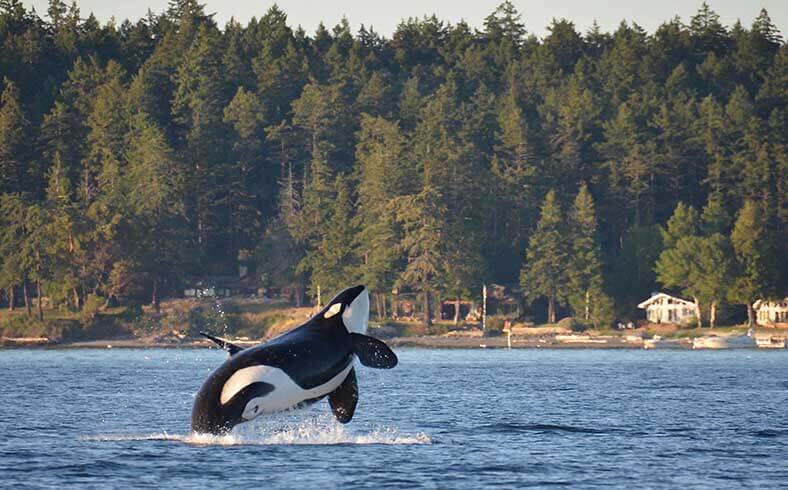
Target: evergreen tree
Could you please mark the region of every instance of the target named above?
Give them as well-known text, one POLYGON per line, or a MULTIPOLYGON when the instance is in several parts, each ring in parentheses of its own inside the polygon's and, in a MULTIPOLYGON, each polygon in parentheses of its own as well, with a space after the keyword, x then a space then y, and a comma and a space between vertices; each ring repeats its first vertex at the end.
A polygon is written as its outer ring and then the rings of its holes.
POLYGON ((118 201, 123 192, 122 186, 123 156, 129 116, 126 101, 126 92, 123 82, 123 71, 116 63, 110 62, 107 67, 107 74, 109 81, 97 88, 96 100, 86 122, 89 129, 87 137, 88 148, 83 163, 83 181, 88 181, 84 186, 87 192, 84 196, 86 204, 100 198, 104 209, 108 206, 119 208, 123 205, 118 201))
POLYGON ((405 140, 397 125, 384 119, 365 115, 362 119, 356 154, 356 173, 358 181, 357 191, 356 216, 358 231, 355 246, 358 256, 361 282, 368 287, 375 297, 379 314, 385 317, 385 298, 394 286, 402 262, 398 248, 401 232, 396 221, 396 210, 391 203, 399 197, 413 193, 414 170, 409 167, 405 154, 405 140))
POLYGON ((397 200, 397 217, 403 229, 403 237, 400 243, 400 249, 406 256, 406 265, 396 284, 397 287, 411 287, 421 293, 423 304, 422 311, 424 324, 428 329, 433 324, 433 295, 439 293, 441 280, 446 271, 444 231, 444 225, 448 212, 442 203, 442 197, 437 189, 429 185, 425 185, 418 194, 404 196, 397 200))
POLYGON ((35 190, 27 184, 26 174, 32 169, 28 168, 30 155, 29 149, 31 144, 29 132, 29 122, 20 103, 17 87, 12 81, 6 78, 3 84, 4 88, 0 100, 0 194, 35 190))
POLYGON ((329 217, 323 227, 322 238, 317 248, 309 253, 299 265, 299 269, 309 272, 311 279, 311 288, 312 296, 316 295, 318 289, 330 295, 343 289, 356 266, 353 238, 356 234, 352 214, 352 205, 349 187, 344 177, 340 175, 335 179, 334 186, 336 196, 331 206, 329 217))
POLYGON ((576 316, 581 316, 585 321, 590 321, 593 308, 592 303, 603 294, 603 281, 599 247, 596 236, 597 230, 597 222, 593 199, 586 185, 582 184, 575 200, 573 208, 568 221, 568 234, 570 238, 568 275, 570 292, 568 298, 576 316))
POLYGON ((729 300, 746 306, 748 317, 748 325, 751 329, 755 323, 753 304, 756 300, 768 297, 768 278, 770 274, 769 268, 773 266, 764 246, 766 241, 763 214, 757 203, 747 200, 738 214, 731 236, 731 241, 736 255, 736 276, 729 293, 729 300))
POLYGON ((229 213, 227 203, 229 192, 226 185, 230 171, 227 164, 227 131, 223 124, 223 111, 228 101, 228 97, 221 60, 221 41, 219 33, 214 27, 204 24, 199 27, 191 46, 177 70, 175 95, 172 105, 173 118, 178 127, 178 136, 176 148, 188 169, 187 192, 189 196, 187 213, 195 227, 194 232, 201 251, 220 260, 227 260, 228 256, 235 258, 237 254, 234 250, 229 250, 222 238, 221 227, 227 221, 229 213))
POLYGON ((224 227, 230 234, 234 250, 253 248, 253 244, 264 219, 263 212, 275 208, 276 180, 278 176, 273 168, 265 165, 263 141, 265 137, 262 118, 262 106, 256 95, 240 86, 234 97, 224 110, 224 122, 232 125, 235 133, 232 151, 232 161, 228 163, 227 183, 228 221, 224 227))
POLYGON ((555 192, 551 190, 547 193, 541 209, 541 216, 534 232, 529 240, 525 262, 520 275, 520 285, 527 299, 532 302, 541 297, 546 297, 548 302, 547 322, 556 323, 556 306, 564 303, 567 295, 567 255, 564 223, 560 207, 556 201, 555 192))
POLYGON ((126 154, 128 165, 128 201, 135 218, 133 225, 137 261, 150 282, 151 304, 158 310, 161 298, 166 287, 176 283, 178 274, 184 272, 184 265, 188 264, 187 254, 190 242, 185 234, 184 205, 183 201, 184 179, 182 172, 162 131, 141 112, 133 117, 126 154))
MULTIPOLYGON (((519 256, 524 245, 528 230, 534 221, 532 201, 540 194, 541 186, 537 175, 542 160, 538 157, 533 133, 519 104, 513 86, 501 102, 501 106, 498 112, 498 125, 500 129, 496 135, 498 142, 491 165, 497 186, 495 199, 502 202, 493 207, 494 236, 499 237, 495 242, 502 245, 508 242, 504 237, 511 237, 513 243, 518 246, 515 253, 519 256)), ((512 259, 506 252, 502 252, 506 260, 507 268, 512 259)))

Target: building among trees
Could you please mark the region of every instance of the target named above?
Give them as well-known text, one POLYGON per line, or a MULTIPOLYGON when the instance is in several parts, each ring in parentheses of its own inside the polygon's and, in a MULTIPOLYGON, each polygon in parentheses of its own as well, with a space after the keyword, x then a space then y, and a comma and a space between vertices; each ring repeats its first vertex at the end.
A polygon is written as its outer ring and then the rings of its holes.
POLYGON ((638 308, 646 310, 646 316, 648 321, 652 323, 660 323, 683 324, 692 321, 696 314, 695 304, 690 301, 664 293, 656 293, 646 300, 638 304, 638 308))
POLYGON ((758 325, 767 326, 774 326, 779 323, 788 323, 788 297, 783 298, 785 299, 772 301, 762 300, 758 300, 753 304, 753 308, 756 314, 756 320, 758 325))

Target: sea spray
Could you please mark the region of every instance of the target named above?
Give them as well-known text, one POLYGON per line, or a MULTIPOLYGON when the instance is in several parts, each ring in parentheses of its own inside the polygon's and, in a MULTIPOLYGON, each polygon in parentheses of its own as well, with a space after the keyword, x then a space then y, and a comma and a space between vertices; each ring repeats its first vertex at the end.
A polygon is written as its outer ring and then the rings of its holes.
POLYGON ((192 433, 181 435, 163 433, 143 435, 102 435, 81 437, 82 441, 103 442, 132 441, 172 441, 195 445, 349 445, 379 444, 400 445, 429 444, 434 443, 433 439, 425 433, 404 434, 397 428, 376 426, 372 427, 365 426, 358 428, 342 425, 326 415, 320 415, 300 421, 287 422, 267 420, 262 423, 243 424, 236 427, 230 434, 218 435, 192 433))

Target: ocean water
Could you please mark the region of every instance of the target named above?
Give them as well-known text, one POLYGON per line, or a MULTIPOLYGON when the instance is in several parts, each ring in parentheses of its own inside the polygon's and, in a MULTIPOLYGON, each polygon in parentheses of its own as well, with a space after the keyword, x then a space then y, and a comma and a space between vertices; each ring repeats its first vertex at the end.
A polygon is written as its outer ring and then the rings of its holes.
POLYGON ((105 350, 0 350, 0 487, 328 488, 519 488, 529 486, 696 488, 786 487, 788 480, 788 351, 442 350, 400 349, 400 366, 388 372, 358 367, 360 400, 354 420, 344 427, 334 421, 325 400, 307 409, 257 420, 222 438, 189 435, 191 402, 203 379, 226 357, 218 350, 105 350))

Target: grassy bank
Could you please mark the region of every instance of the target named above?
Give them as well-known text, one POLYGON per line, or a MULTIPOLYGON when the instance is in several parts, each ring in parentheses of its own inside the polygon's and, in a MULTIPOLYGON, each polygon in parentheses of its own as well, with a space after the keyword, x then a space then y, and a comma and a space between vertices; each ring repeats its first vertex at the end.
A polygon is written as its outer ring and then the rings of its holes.
POLYGON ((36 343, 52 344, 100 340, 133 340, 152 343, 177 343, 198 337, 198 331, 209 331, 220 335, 255 339, 268 338, 291 328, 307 318, 311 312, 311 308, 293 308, 281 303, 260 301, 255 299, 200 300, 194 299, 176 299, 162 302, 159 313, 148 307, 130 307, 104 308, 98 305, 93 308, 88 306, 81 311, 44 309, 43 320, 39 320, 35 308, 29 316, 23 307, 14 311, 0 310, 0 337, 6 343, 14 343, 14 339, 36 339, 36 343))
MULTIPOLYGON (((79 312, 45 309, 43 321, 27 315, 24 309, 0 311, 0 341, 6 345, 65 344, 102 346, 109 341, 118 346, 174 346, 203 345, 198 332, 207 331, 220 336, 246 341, 259 341, 279 335, 306 320, 313 312, 312 308, 295 308, 283 302, 246 298, 220 299, 180 299, 163 301, 159 313, 148 307, 102 308, 100 304, 90 305, 79 312)), ((571 319, 564 319, 555 324, 535 325, 515 322, 512 326, 513 347, 603 345, 618 347, 631 347, 639 345, 639 341, 657 336, 666 339, 690 339, 702 336, 740 334, 747 332, 746 326, 722 326, 714 328, 688 328, 675 325, 646 325, 635 329, 589 328, 571 319)), ((370 320, 370 334, 380 338, 393 339, 394 344, 446 347, 506 346, 508 342, 503 332, 501 319, 491 318, 484 333, 477 324, 456 325, 447 321, 438 321, 428 328, 416 321, 370 320)), ((788 336, 788 332, 776 329, 758 329, 776 336, 788 336)))

